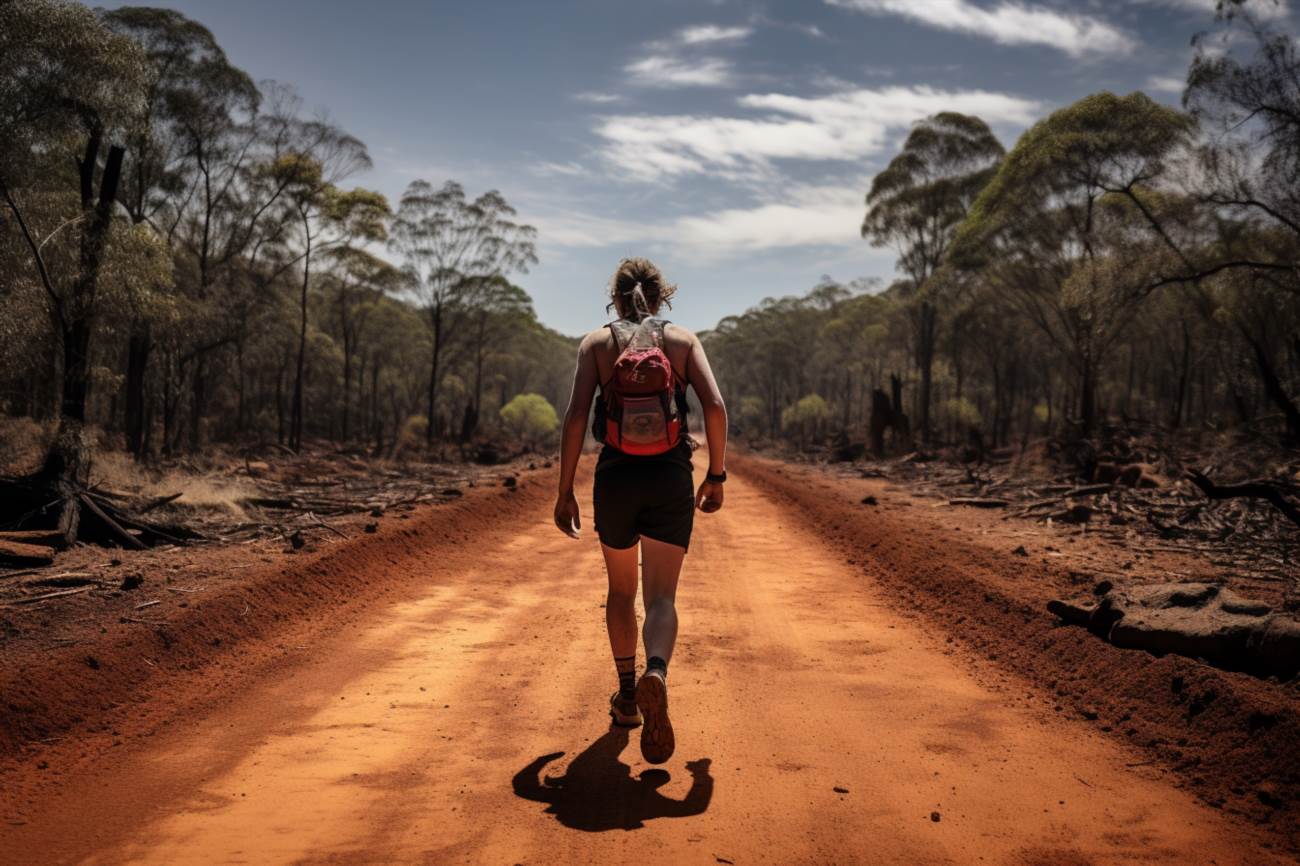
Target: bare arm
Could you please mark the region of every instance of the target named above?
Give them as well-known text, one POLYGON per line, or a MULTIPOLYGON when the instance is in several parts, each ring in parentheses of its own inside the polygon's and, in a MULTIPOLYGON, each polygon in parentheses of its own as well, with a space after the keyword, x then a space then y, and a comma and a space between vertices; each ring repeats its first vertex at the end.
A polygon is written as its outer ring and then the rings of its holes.
POLYGON ((590 335, 580 344, 571 396, 561 427, 561 460, 558 492, 554 515, 557 526, 570 537, 577 538, 580 525, 578 508, 573 488, 578 461, 586 434, 587 423, 598 379, 598 373, 590 335))
POLYGON ((709 457, 708 472, 714 475, 724 473, 728 423, 725 405, 702 345, 698 338, 693 335, 687 368, 689 381, 702 405, 709 457))
MULTIPOLYGON (((725 471, 725 458, 728 422, 725 405, 702 345, 697 337, 692 334, 687 369, 689 382, 700 401, 703 410, 705 432, 709 454, 708 474, 721 476, 725 471)), ((696 495, 696 506, 707 514, 721 509, 723 502, 723 485, 707 479, 701 483, 696 495)))

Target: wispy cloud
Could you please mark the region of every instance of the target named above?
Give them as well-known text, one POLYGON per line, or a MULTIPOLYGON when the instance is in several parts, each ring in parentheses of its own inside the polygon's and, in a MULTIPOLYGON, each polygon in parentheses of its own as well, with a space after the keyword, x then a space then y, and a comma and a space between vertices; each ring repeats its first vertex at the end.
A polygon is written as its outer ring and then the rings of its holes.
POLYGON ((701 56, 702 50, 742 43, 753 33, 751 26, 724 26, 713 24, 700 24, 680 29, 667 38, 648 41, 644 46, 646 55, 625 65, 624 69, 633 84, 659 88, 704 87, 727 86, 735 82, 734 68, 730 61, 716 56, 701 56))
POLYGON ((564 162, 542 161, 531 166, 533 173, 545 177, 565 176, 572 177, 586 175, 586 169, 578 163, 572 161, 564 162))
POLYGON ((690 60, 666 54, 654 54, 628 64, 624 67, 633 82, 644 86, 666 88, 693 87, 713 87, 729 85, 734 81, 734 73, 730 62, 719 58, 705 58, 690 60))
POLYGON ((601 155, 619 171, 636 179, 648 180, 706 172, 732 178, 752 178, 769 174, 773 160, 860 160, 878 153, 888 142, 890 134, 942 109, 976 114, 993 124, 1029 125, 1041 108, 1039 102, 1006 94, 981 90, 947 91, 922 85, 850 90, 811 98, 771 93, 747 95, 739 100, 740 107, 764 112, 756 117, 673 115, 618 115, 601 118, 595 130, 605 142, 601 155))
POLYGON ((1154 91, 1174 93, 1180 93, 1184 90, 1185 82, 1182 78, 1170 75, 1154 75, 1149 77, 1146 83, 1146 88, 1154 91))
POLYGON ((752 32, 752 28, 745 26, 736 26, 726 27, 710 24, 687 27, 678 32, 677 37, 681 44, 688 45, 696 45, 723 42, 734 42, 741 41, 749 37, 752 32))
POLYGON ((1003 0, 987 8, 965 0, 824 0, 830 5, 871 14, 900 16, 940 29, 968 33, 992 39, 1001 44, 1034 44, 1050 46, 1075 57, 1087 54, 1113 54, 1125 52, 1135 47, 1133 39, 1104 20, 1084 15, 1062 12, 1050 7, 1003 0))
POLYGON ((572 98, 579 101, 597 104, 607 104, 621 101, 622 97, 617 94, 595 91, 586 91, 574 94, 572 98))
POLYGON ((858 250, 863 246, 858 230, 863 214, 862 192, 870 181, 864 177, 838 184, 784 186, 761 201, 700 213, 653 220, 629 220, 571 211, 556 211, 527 217, 537 226, 545 243, 564 248, 596 249, 633 243, 670 248, 675 256, 698 263, 712 263, 756 252, 804 247, 835 247, 858 250))

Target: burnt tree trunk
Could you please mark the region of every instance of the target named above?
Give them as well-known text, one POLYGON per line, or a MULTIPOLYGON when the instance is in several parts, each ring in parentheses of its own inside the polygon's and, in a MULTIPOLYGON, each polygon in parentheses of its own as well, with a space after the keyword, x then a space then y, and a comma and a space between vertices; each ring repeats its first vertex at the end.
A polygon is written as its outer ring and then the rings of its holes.
POLYGON ((125 429, 127 449, 137 460, 145 455, 146 405, 146 377, 149 359, 153 348, 153 342, 147 325, 138 322, 128 340, 128 350, 125 403, 125 429))

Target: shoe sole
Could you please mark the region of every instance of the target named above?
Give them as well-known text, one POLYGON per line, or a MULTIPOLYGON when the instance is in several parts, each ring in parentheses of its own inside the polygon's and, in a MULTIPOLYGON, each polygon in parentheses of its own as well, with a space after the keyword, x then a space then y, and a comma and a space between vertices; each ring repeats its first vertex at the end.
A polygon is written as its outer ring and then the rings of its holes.
POLYGON ((675 749, 675 737, 668 713, 668 701, 666 685, 660 677, 653 675, 645 675, 638 682, 636 693, 636 702, 644 720, 640 742, 643 759, 652 764, 662 764, 671 757, 675 749))

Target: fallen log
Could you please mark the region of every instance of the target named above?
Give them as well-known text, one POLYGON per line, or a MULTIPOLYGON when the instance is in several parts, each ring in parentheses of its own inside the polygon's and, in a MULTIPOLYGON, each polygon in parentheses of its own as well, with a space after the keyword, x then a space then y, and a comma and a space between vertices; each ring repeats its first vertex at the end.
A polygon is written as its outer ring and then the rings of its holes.
POLYGON ((63 545, 64 539, 61 533, 53 529, 38 530, 0 531, 0 542, 12 542, 31 545, 38 545, 57 548, 63 545))
POLYGON ((1008 500, 1003 499, 976 497, 960 497, 947 500, 950 506, 963 506, 981 508, 1006 508, 1009 504, 1008 500))
POLYGON ((111 535, 126 547, 136 549, 145 549, 145 544, 125 529, 115 520, 88 494, 79 494, 78 497, 84 506, 88 508, 94 516, 98 518, 111 535))
POLYGON ((54 559, 54 549, 43 545, 29 544, 14 541, 0 540, 0 563, 17 566, 50 565, 54 559))

